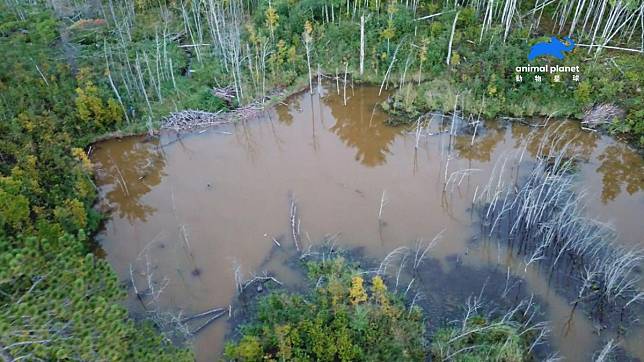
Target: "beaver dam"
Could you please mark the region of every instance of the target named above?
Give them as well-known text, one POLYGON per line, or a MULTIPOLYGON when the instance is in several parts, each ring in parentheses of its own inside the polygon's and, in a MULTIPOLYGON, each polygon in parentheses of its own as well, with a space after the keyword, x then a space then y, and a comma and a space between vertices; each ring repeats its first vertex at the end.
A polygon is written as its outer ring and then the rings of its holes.
POLYGON ((642 239, 644 204, 644 162, 638 153, 602 134, 582 131, 577 122, 538 120, 532 122, 486 121, 428 114, 409 128, 386 127, 387 115, 375 108, 387 95, 378 96, 379 88, 357 87, 341 95, 332 86, 313 95, 301 93, 251 119, 178 136, 171 130, 152 140, 134 137, 107 141, 96 145, 93 157, 97 167, 103 207, 111 216, 99 238, 106 258, 113 264, 130 292, 128 304, 134 316, 152 315, 160 322, 185 328, 172 336, 192 339, 199 361, 219 357, 230 326, 227 316, 235 314, 234 296, 248 281, 272 278, 290 289, 304 282, 301 274, 287 260, 287 255, 306 253, 311 245, 323 243, 354 251, 387 271, 399 291, 412 290, 427 314, 430 326, 461 318, 474 296, 509 306, 527 297, 536 305, 535 320, 547 322, 550 332, 539 347, 543 356, 558 355, 572 361, 587 361, 612 340, 621 358, 644 358, 641 294, 642 239), (414 272, 396 275, 402 264, 414 272))

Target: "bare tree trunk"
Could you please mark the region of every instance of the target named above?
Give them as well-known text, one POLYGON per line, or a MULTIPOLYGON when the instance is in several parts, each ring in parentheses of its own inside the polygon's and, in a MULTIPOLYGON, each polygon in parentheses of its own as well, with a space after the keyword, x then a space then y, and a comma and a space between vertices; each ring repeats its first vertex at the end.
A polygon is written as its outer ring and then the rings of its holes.
POLYGON ((170 73, 174 89, 175 89, 175 92, 177 92, 177 87, 174 75, 173 64, 171 56, 169 59, 170 73))
POLYGON ((149 114, 150 116, 153 114, 150 102, 145 89, 145 84, 141 73, 139 56, 137 52, 136 59, 136 64, 135 64, 139 79, 141 88, 147 105, 148 107, 149 114))
POLYGON ((578 22, 580 16, 583 10, 584 5, 586 0, 580 0, 575 11, 570 29, 568 35, 570 37, 571 37, 578 22))
POLYGON ((385 74, 379 90, 379 95, 381 95, 382 90, 386 83, 389 75, 396 60, 398 51, 404 40, 405 39, 401 39, 395 50, 393 55, 392 60, 385 74))
POLYGON ((321 68, 319 62, 317 65, 317 90, 318 94, 321 94, 321 68))
POLYGON ((360 24, 360 75, 362 76, 364 72, 364 66, 365 44, 365 20, 364 15, 361 15, 360 24))
POLYGON ((450 61, 452 49, 452 45, 456 24, 458 18, 459 12, 456 13, 456 14, 453 22, 451 34, 448 47, 448 52, 446 62, 447 65, 450 65, 450 61))
POLYGON ((589 55, 595 42, 597 32, 601 23, 601 19, 602 19, 607 1, 608 0, 603 0, 599 16, 597 19, 597 21, 590 44, 591 46, 588 51, 589 55))
POLYGON ((348 63, 349 62, 345 63, 344 84, 344 86, 343 90, 344 94, 343 96, 344 102, 344 106, 346 106, 347 102, 346 94, 347 76, 348 67, 348 63))
POLYGON ((107 46, 105 41, 104 43, 104 47, 106 63, 106 67, 108 75, 108 79, 111 86, 114 92, 121 107, 125 117, 128 124, 130 123, 130 119, 129 118, 128 113, 124 105, 121 97, 113 81, 111 74, 108 57, 107 54, 107 46))
POLYGON ((305 34, 304 41, 306 51, 307 63, 309 79, 310 90, 310 94, 313 94, 312 81, 312 77, 310 61, 310 57, 309 40, 308 42, 306 38, 307 37, 305 34))

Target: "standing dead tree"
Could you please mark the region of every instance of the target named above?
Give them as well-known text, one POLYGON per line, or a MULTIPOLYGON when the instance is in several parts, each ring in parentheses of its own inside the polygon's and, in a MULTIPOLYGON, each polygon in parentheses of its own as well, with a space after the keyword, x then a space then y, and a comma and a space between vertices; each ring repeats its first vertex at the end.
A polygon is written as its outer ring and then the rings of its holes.
MULTIPOLYGON (((311 67, 310 50, 310 45, 312 41, 311 35, 313 30, 311 22, 307 20, 304 27, 304 31, 302 35, 304 45, 305 45, 306 54, 308 71, 309 83, 309 88, 310 94, 313 94, 312 77, 311 67)), ((318 72, 319 75, 319 69, 318 72)), ((318 86, 319 88, 319 83, 318 86)))
POLYGON ((378 215, 378 218, 379 222, 382 222, 382 215, 384 207, 388 202, 388 200, 386 194, 386 190, 383 190, 381 197, 378 215))
POLYGON ((359 70, 361 77, 364 73, 364 68, 365 46, 365 17, 363 13, 360 18, 360 63, 359 70))
POLYGON ((451 33, 448 46, 448 51, 446 60, 446 64, 450 66, 451 60, 452 46, 454 35, 454 34, 459 13, 458 11, 455 16, 453 21, 451 33))
MULTIPOLYGON (((213 54, 220 59, 231 76, 236 94, 240 103, 244 98, 243 73, 242 75, 243 56, 241 38, 241 30, 244 19, 244 8, 242 0, 236 0, 223 2, 214 0, 203 0, 202 3, 211 38, 214 45, 213 54)), ((194 12, 198 14, 199 10, 194 12)))

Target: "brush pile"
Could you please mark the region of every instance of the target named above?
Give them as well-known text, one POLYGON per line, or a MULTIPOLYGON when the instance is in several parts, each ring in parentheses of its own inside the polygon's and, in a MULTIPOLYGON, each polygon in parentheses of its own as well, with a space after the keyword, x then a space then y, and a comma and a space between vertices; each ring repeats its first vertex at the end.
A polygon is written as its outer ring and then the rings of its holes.
POLYGON ((212 94, 216 97, 223 99, 228 105, 232 104, 233 100, 237 98, 237 94, 235 88, 231 86, 227 86, 227 87, 220 88, 214 87, 212 89, 212 94))
POLYGON ((589 128, 594 129, 603 125, 607 124, 611 122, 616 118, 624 118, 624 111, 618 107, 612 104, 601 104, 585 112, 582 122, 582 126, 589 128))
POLYGON ((556 137, 558 129, 542 138, 536 153, 537 160, 527 175, 519 178, 524 149, 514 158, 508 156, 495 166, 489 181, 474 200, 481 215, 483 232, 488 236, 507 241, 510 248, 525 258, 526 267, 536 262, 552 276, 555 272, 561 276, 566 270, 577 289, 576 303, 583 302, 601 317, 604 313, 619 310, 624 311, 628 306, 644 300, 644 295, 639 288, 639 270, 644 259, 643 250, 629 250, 615 243, 616 233, 609 225, 585 216, 585 208, 580 195, 573 190, 575 158, 569 138, 564 131, 556 137))
POLYGON ((214 113, 196 110, 186 110, 173 113, 163 119, 161 127, 163 129, 175 130, 177 132, 218 126, 234 122, 238 120, 245 120, 253 118, 259 115, 265 108, 259 103, 252 103, 245 106, 226 112, 219 111, 214 113))
POLYGON ((162 120, 162 129, 171 129, 178 132, 182 130, 188 130, 196 128, 203 128, 221 125, 230 122, 223 117, 220 112, 214 113, 195 110, 183 110, 185 111, 176 112, 171 114, 162 120))

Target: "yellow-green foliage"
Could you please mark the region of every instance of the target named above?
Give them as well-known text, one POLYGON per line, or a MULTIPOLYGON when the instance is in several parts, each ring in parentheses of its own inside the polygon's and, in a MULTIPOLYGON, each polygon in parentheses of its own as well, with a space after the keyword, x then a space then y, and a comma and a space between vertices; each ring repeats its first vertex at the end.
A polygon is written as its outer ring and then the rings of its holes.
POLYGON ((111 130, 121 122, 123 115, 120 107, 99 84, 100 80, 81 70, 77 80, 56 48, 54 41, 61 41, 57 30, 63 27, 48 10, 26 12, 26 19, 20 20, 3 2, 0 6, 0 53, 4 54, 0 68, 0 349, 7 360, 44 361, 73 360, 96 361, 187 361, 195 359, 190 351, 173 347, 148 324, 136 324, 128 318, 127 311, 121 304, 125 296, 125 291, 107 261, 94 257, 86 233, 96 230, 100 217, 91 208, 97 194, 91 178, 92 165, 85 150, 89 138, 95 133, 111 130))
POLYGON ((381 305, 387 305, 389 302, 389 300, 387 292, 387 288, 382 278, 378 274, 372 278, 372 297, 376 303, 378 303, 381 305))
POLYGON ((123 118, 123 114, 121 108, 114 99, 110 98, 105 103, 99 95, 98 88, 90 81, 86 81, 82 86, 76 89, 77 95, 75 101, 79 119, 86 123, 92 124, 99 129, 113 127, 111 126, 119 125, 123 118))
POLYGON ((353 276, 351 282, 351 287, 349 293, 351 304, 356 305, 367 301, 367 295, 363 285, 364 281, 360 276, 353 276))
POLYGON ((398 298, 388 292, 383 280, 377 276, 372 279, 370 288, 365 288, 365 280, 341 258, 337 258, 308 264, 310 281, 317 283, 320 278, 325 281, 305 295, 276 293, 268 296, 258 301, 257 312, 252 322, 241 327, 242 338, 237 343, 228 343, 225 350, 226 357, 238 361, 282 360, 353 361, 416 361, 425 359, 424 324, 420 310, 416 307, 409 312, 398 298))

